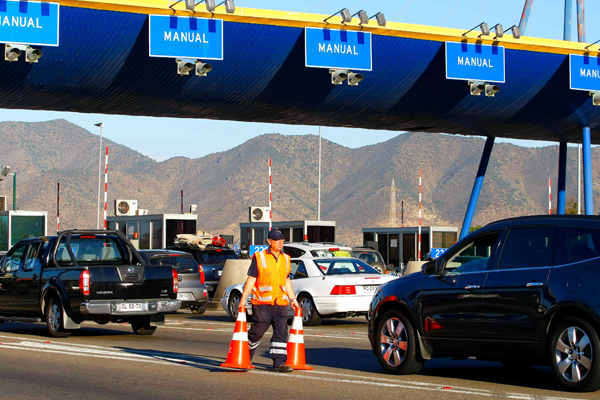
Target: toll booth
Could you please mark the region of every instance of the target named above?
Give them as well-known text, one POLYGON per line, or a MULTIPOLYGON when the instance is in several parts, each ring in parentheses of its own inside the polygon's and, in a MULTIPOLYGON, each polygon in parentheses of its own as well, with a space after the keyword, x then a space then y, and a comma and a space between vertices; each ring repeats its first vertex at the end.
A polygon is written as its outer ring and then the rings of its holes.
POLYGON ((139 240, 138 249, 163 249, 167 246, 172 245, 177 234, 196 234, 197 230, 197 214, 187 214, 151 214, 141 215, 111 216, 107 217, 107 228, 113 230, 120 230, 129 240, 139 240))
MULTIPOLYGON (((316 221, 304 220, 302 221, 292 221, 272 222, 272 227, 278 229, 283 233, 286 242, 301 242, 306 241, 311 243, 320 242, 335 242, 335 237, 336 221, 316 221)), ((269 226, 269 222, 249 222, 245 223, 240 223, 240 246, 247 249, 252 245, 266 245, 269 226)))
POLYGON ((0 212, 0 252, 7 252, 14 244, 23 239, 47 235, 47 211, 33 211, 9 210, 0 212))
MULTIPOLYGON (((418 227, 396 227, 394 228, 363 228, 363 245, 376 248, 381 254, 387 264, 393 264, 395 268, 401 267, 400 261, 405 265, 412 259, 416 260, 418 253, 418 227)), ((432 257, 437 257, 458 240, 458 227, 450 227, 425 226, 421 228, 421 255, 423 256, 428 253, 432 253, 432 257)))

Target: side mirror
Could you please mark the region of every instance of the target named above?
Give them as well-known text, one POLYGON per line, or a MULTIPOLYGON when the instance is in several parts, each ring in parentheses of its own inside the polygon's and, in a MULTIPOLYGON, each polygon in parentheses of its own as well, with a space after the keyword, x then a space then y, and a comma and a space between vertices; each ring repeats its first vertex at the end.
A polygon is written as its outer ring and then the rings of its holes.
POLYGON ((437 271, 436 270, 437 264, 436 260, 432 260, 422 265, 422 273, 428 275, 435 275, 437 271))

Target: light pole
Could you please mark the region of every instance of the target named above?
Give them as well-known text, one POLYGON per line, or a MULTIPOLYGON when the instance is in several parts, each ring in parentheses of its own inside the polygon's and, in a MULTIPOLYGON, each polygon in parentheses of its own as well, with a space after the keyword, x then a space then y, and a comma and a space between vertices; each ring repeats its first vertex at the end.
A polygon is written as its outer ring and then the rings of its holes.
POLYGON ((12 175, 13 177, 13 210, 17 210, 16 195, 16 186, 17 174, 16 172, 12 172, 7 175, 12 175))
POLYGON ((319 126, 319 157, 318 164, 319 162, 318 169, 318 205, 317 220, 320 221, 321 219, 321 137, 322 139, 321 130, 321 126, 319 126))
POLYGON ((99 163, 98 184, 97 207, 97 224, 96 229, 99 229, 99 221, 100 209, 101 187, 101 181, 102 159, 102 129, 105 125, 102 123, 98 123, 93 125, 100 127, 100 135, 99 158, 99 163))

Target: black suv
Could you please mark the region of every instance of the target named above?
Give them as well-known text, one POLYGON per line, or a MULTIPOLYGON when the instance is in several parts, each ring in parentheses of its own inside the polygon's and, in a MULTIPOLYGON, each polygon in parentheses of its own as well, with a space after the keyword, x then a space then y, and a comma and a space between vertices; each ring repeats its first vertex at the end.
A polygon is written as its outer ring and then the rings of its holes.
POLYGON ((202 266, 205 276, 206 284, 209 296, 211 299, 213 297, 218 285, 225 263, 227 259, 240 259, 232 248, 208 245, 204 249, 184 243, 177 244, 167 247, 166 249, 186 252, 192 254, 197 263, 202 266))
POLYGON ((459 241, 438 259, 424 264, 422 271, 392 281, 380 287, 374 296, 369 311, 369 338, 373 352, 386 372, 397 374, 419 373, 426 359, 446 357, 462 358, 473 357, 484 360, 495 360, 511 366, 549 365, 556 381, 564 388, 573 391, 594 391, 600 389, 600 290, 600 216, 559 215, 515 218, 491 223, 459 241))

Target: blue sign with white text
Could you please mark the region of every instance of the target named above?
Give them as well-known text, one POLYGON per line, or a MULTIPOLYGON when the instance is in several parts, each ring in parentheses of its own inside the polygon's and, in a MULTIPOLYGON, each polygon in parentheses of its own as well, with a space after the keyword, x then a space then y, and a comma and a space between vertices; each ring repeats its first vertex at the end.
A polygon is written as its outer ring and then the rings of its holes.
POLYGON ((149 56, 154 57, 183 58, 223 60, 223 20, 176 16, 154 15, 149 15, 149 56))
POLYGON ((569 58, 570 89, 588 91, 600 91, 600 56, 593 57, 585 55, 579 55, 571 54, 569 58))
POLYGON ((445 248, 432 248, 430 253, 432 258, 436 259, 446 252, 447 249, 445 248))
POLYGON ((305 63, 306 67, 359 70, 372 71, 372 37, 370 32, 351 31, 314 28, 305 28, 305 63))
POLYGON ((251 257, 257 252, 266 250, 269 246, 267 245, 253 245, 249 246, 249 256, 251 257))
POLYGON ((59 46, 59 19, 60 5, 57 3, 35 2, 5 0, 0 2, 0 43, 4 43, 30 45, 36 45, 59 46))
POLYGON ((461 42, 446 42, 446 78, 449 79, 501 83, 505 82, 505 48, 501 46, 486 45, 461 42))

